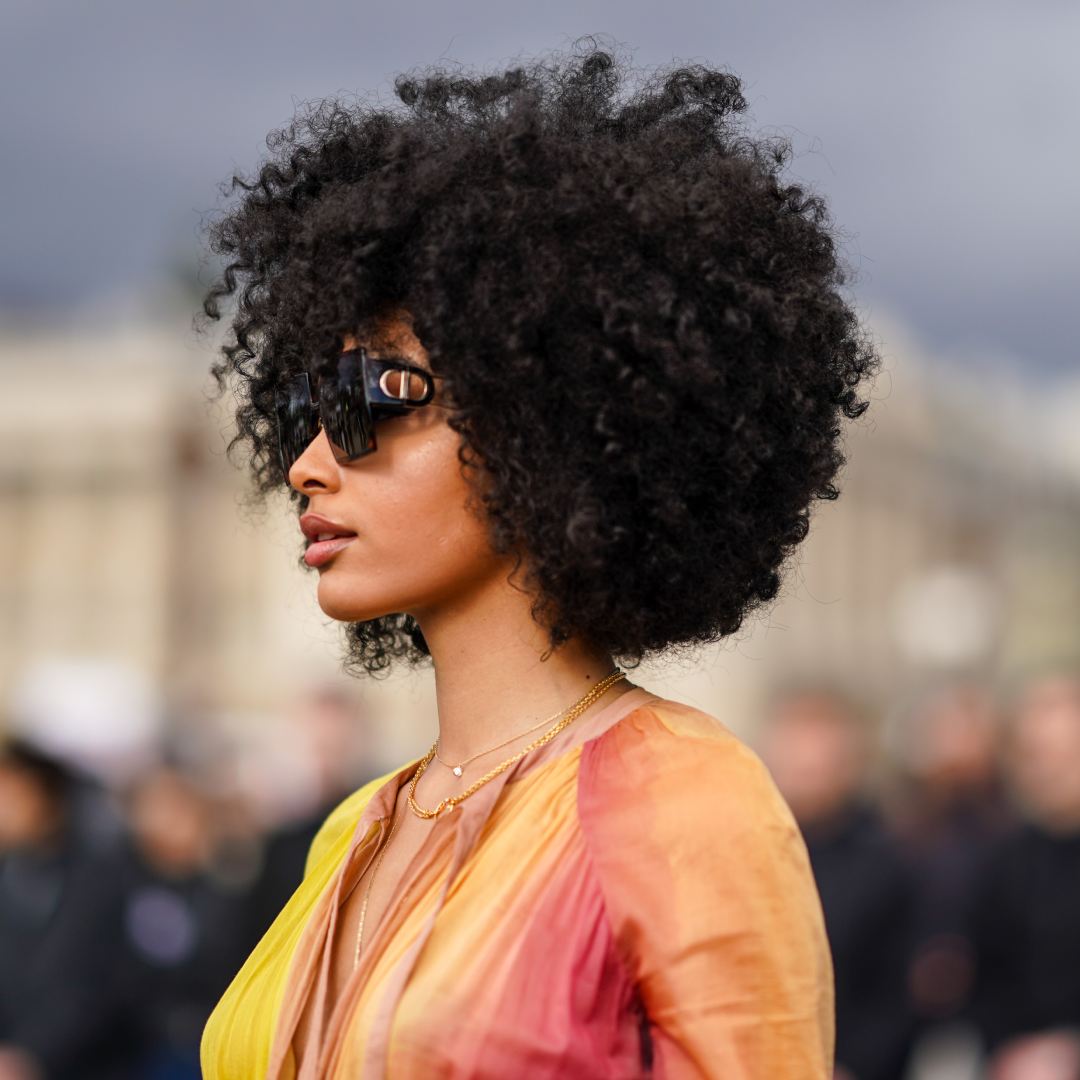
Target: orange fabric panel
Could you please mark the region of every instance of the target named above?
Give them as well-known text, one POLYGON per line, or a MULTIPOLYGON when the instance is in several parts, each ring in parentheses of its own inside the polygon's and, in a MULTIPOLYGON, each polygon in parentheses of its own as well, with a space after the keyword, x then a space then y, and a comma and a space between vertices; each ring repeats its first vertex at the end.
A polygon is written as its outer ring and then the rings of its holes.
POLYGON ((637 711, 584 748, 579 785, 579 814, 602 885, 618 949, 640 991, 651 1024, 655 1075, 669 1080, 824 1080, 831 1076, 833 1032, 831 963, 821 910, 805 848, 793 818, 758 759, 715 720, 698 711, 665 701, 637 711))

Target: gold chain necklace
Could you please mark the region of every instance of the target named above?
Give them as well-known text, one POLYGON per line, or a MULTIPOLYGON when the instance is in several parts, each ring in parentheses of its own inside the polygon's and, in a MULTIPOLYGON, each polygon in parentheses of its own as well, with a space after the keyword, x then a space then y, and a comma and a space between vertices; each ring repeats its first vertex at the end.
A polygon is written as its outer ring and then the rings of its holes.
POLYGON ((398 824, 398 817, 396 814, 388 837, 380 852, 372 870, 365 892, 360 915, 356 946, 354 958, 354 970, 358 967, 360 957, 366 914, 373 884, 384 856, 389 847, 398 824))
POLYGON ((564 709, 546 719, 541 721, 532 727, 508 739, 501 743, 464 760, 455 766, 441 757, 438 749, 440 739, 435 743, 435 759, 452 770, 454 775, 460 777, 466 765, 479 758, 495 751, 555 721, 570 710, 564 709))
POLYGON ((431 749, 418 768, 409 789, 408 805, 417 816, 426 819, 437 818, 439 814, 460 804, 493 779, 501 774, 532 751, 546 744, 590 707, 608 688, 626 677, 624 672, 616 669, 567 711, 567 716, 547 733, 479 779, 459 795, 442 800, 434 810, 427 810, 419 806, 415 799, 415 792, 420 779, 436 754, 438 742, 431 749))
MULTIPOLYGON (((426 819, 437 817, 442 811, 459 804, 534 749, 543 745, 565 728, 592 705, 608 688, 627 677, 624 672, 617 670, 603 680, 577 703, 528 730, 485 752, 489 753, 558 718, 563 712, 568 714, 562 722, 538 740, 482 778, 459 796, 444 800, 432 811, 425 810, 416 803, 414 797, 417 784, 426 768, 437 754, 438 741, 420 765, 411 785, 408 798, 409 807, 419 816, 426 819)), ((366 916, 373 884, 384 857, 396 832, 399 819, 396 814, 389 834, 376 859, 366 887, 360 915, 354 959, 354 970, 359 966, 366 916)), ((480 755, 476 755, 461 764, 466 764, 480 755)), ((461 774, 455 769, 455 775, 461 774)))

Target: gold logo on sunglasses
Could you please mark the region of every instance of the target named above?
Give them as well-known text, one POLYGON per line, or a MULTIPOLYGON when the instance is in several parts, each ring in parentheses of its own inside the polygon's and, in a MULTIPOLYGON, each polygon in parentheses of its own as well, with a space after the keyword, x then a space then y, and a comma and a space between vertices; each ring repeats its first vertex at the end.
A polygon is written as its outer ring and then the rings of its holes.
POLYGON ((403 369, 396 369, 392 368, 383 371, 379 378, 379 388, 387 396, 403 402, 418 400, 424 396, 426 389, 423 380, 420 376, 403 369))

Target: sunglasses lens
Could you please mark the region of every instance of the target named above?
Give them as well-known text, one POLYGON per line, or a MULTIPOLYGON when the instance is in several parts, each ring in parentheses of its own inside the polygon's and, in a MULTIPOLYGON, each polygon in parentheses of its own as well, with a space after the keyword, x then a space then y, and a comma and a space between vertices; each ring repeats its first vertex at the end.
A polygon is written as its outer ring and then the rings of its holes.
POLYGON ((303 374, 288 382, 278 394, 276 401, 277 434, 282 467, 287 478, 292 467, 318 433, 318 426, 312 406, 309 377, 303 374))
POLYGON ((375 450, 374 427, 365 383, 364 356, 358 351, 346 353, 324 371, 319 383, 319 404, 322 421, 336 458, 340 462, 349 461, 375 450))

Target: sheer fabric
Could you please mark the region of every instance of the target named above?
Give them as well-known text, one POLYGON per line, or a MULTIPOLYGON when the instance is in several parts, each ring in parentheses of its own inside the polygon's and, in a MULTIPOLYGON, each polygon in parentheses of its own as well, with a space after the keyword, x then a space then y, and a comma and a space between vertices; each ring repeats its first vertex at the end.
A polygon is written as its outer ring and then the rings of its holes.
POLYGON ((202 1046, 206 1080, 451 1080, 668 1078, 675 1080, 829 1080, 832 1051, 831 967, 819 902, 798 828, 758 759, 713 718, 635 690, 530 756, 436 823, 335 1009, 324 1001, 338 909, 383 842, 398 791, 412 777, 416 763, 355 793, 331 815, 313 844, 305 881, 245 965, 208 1023, 202 1046), (315 1010, 309 1046, 294 1046, 295 1027, 304 1008, 315 1010))

